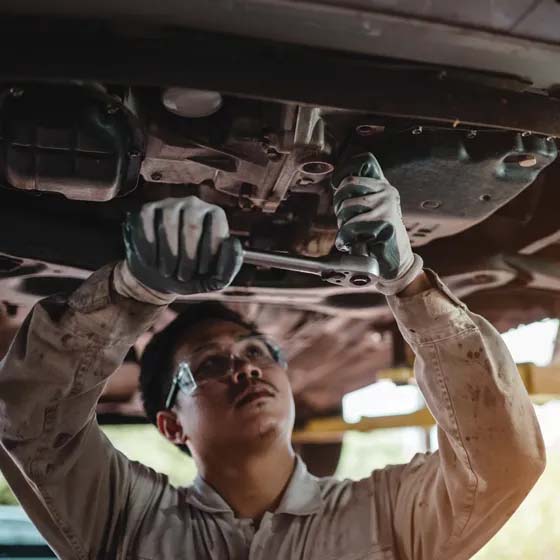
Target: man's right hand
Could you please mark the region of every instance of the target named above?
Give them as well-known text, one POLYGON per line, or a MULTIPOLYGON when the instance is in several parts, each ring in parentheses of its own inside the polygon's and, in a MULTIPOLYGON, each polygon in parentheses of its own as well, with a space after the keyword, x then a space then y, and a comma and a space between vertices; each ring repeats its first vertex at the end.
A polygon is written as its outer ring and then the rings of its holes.
POLYGON ((124 226, 124 238, 126 249, 126 264, 115 272, 115 287, 119 293, 152 303, 151 292, 170 302, 175 295, 184 295, 209 292, 223 289, 232 282, 242 265, 243 253, 239 239, 229 236, 229 228, 225 212, 219 207, 191 196, 179 199, 175 198, 147 204, 137 213, 129 215, 124 226), (129 286, 134 279, 140 283, 140 288, 148 287, 148 296, 134 286, 129 286))

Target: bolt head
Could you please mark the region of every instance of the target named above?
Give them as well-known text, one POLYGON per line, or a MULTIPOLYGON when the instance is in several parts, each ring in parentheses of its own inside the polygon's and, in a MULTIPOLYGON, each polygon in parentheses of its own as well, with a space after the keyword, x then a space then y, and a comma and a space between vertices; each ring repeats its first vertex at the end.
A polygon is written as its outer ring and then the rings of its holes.
POLYGON ((151 172, 150 178, 154 181, 160 181, 162 178, 162 174, 159 172, 153 172, 152 174, 151 172))
POLYGON ((425 200, 420 204, 421 208, 426 209, 434 210, 439 208, 442 204, 441 201, 437 200, 425 200))
POLYGON ((266 152, 267 156, 269 160, 274 162, 278 161, 282 158, 282 154, 281 154, 276 150, 273 148, 269 148, 266 152))
POLYGON ((251 210, 254 206, 253 202, 247 197, 243 197, 243 196, 238 199, 238 202, 239 208, 245 211, 251 210))
POLYGON ((17 87, 11 87, 9 90, 10 95, 13 97, 18 98, 22 96, 24 92, 23 88, 17 87))

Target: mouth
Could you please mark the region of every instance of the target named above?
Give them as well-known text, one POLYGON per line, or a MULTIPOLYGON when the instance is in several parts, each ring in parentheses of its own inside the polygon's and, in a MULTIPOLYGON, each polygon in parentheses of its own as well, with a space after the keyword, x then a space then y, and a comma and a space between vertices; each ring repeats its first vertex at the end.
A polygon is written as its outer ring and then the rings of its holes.
POLYGON ((234 403, 234 408, 240 408, 250 403, 263 398, 271 398, 275 396, 275 392, 270 388, 260 385, 250 387, 241 393, 236 399, 234 403))

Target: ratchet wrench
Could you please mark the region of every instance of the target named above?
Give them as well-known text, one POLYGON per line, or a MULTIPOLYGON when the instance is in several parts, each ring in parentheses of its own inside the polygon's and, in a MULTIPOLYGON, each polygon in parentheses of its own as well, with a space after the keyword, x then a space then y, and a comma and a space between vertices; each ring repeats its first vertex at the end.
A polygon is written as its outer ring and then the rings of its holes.
POLYGON ((287 254, 244 250, 244 263, 259 266, 317 275, 327 282, 343 287, 364 287, 372 285, 379 277, 379 269, 377 261, 373 258, 367 256, 342 254, 338 256, 330 256, 318 259, 292 256, 287 254))
MULTIPOLYGON (((377 260, 367 255, 368 251, 365 242, 358 242, 352 247, 351 254, 345 254, 333 255, 317 259, 292 256, 288 254, 244 250, 244 263, 263 267, 280 269, 316 275, 320 276, 323 280, 342 287, 361 287, 372 286, 379 279, 379 266, 377 260)), ((375 159, 368 154, 357 155, 345 171, 346 175, 352 176, 378 178, 378 165, 375 159)))

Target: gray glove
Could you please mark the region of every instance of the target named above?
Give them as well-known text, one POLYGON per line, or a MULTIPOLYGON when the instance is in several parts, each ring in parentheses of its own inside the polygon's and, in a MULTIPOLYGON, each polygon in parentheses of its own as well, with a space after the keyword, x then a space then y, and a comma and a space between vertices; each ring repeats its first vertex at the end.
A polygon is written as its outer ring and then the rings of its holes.
POLYGON ((354 253, 359 246, 360 253, 364 250, 378 261, 380 272, 380 279, 375 286, 379 291, 387 295, 394 295, 408 286, 422 270, 423 264, 422 259, 417 255, 413 254, 408 236, 402 218, 399 193, 386 179, 377 160, 371 153, 356 155, 339 168, 333 176, 332 182, 335 189, 334 203, 339 229, 336 241, 337 250, 354 253))
POLYGON ((115 289, 120 293, 146 302, 159 304, 168 303, 177 296, 221 290, 229 285, 240 270, 243 260, 243 251, 239 240, 229 236, 229 227, 225 213, 220 207, 206 203, 194 196, 180 199, 174 198, 144 205, 139 213, 129 215, 124 226, 124 238, 126 250, 126 261, 116 268, 114 276, 115 289))

